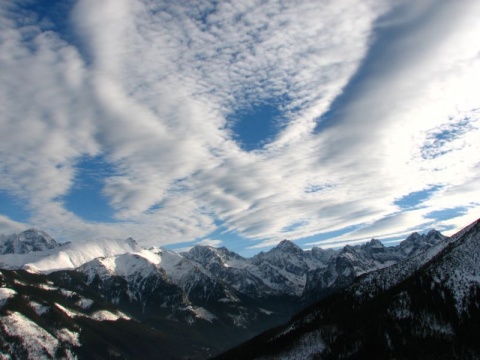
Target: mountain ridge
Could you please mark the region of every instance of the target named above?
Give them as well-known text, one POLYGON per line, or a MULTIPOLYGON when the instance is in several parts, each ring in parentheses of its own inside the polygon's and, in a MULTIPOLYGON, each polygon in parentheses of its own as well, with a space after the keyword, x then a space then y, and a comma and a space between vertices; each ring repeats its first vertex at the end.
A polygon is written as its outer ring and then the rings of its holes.
MULTIPOLYGON (((448 242, 446 236, 433 232, 429 234, 413 234, 395 247, 385 247, 380 241, 373 239, 365 244, 345 247, 337 250, 315 248, 305 251, 292 242, 284 239, 278 246, 247 259, 223 247, 196 246, 189 251, 180 254, 164 248, 142 249, 132 238, 109 243, 103 241, 93 244, 71 245, 23 254, 0 255, 0 263, 10 264, 9 277, 13 272, 25 276, 44 276, 43 283, 29 291, 48 293, 41 295, 48 299, 52 285, 62 294, 77 294, 82 297, 77 302, 96 304, 101 302, 131 319, 123 319, 126 327, 133 327, 131 321, 161 331, 171 329, 173 339, 165 335, 163 341, 175 341, 187 335, 198 340, 170 350, 174 357, 185 356, 202 359, 216 354, 270 328, 285 322, 296 312, 351 284, 360 276, 364 277, 382 268, 388 269, 393 265, 433 249, 440 244, 448 242), (53 263, 58 269, 48 268, 53 263), (32 274, 22 272, 22 267, 32 274)), ((12 314, 11 305, 18 296, 7 289, 3 291, 4 304, 0 306, 0 312, 12 314)), ((67 314, 78 312, 78 306, 62 299, 58 302, 67 314)), ((42 306, 57 308, 55 304, 34 300, 42 306)), ((10 281, 8 288, 17 293, 15 282, 10 281)), ((87 326, 104 327, 103 323, 92 323, 87 326)), ((90 322, 95 321, 91 316, 82 316, 90 322)), ((39 321, 38 315, 33 321, 39 321)))

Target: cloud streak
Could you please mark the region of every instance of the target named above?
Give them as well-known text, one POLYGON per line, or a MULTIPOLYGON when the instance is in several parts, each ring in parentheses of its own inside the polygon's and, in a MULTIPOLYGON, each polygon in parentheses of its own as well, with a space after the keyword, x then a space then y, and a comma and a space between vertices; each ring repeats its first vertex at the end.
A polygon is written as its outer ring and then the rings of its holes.
MULTIPOLYGON (((353 227, 358 229, 348 234, 352 240, 398 232, 401 226, 416 228, 438 224, 427 217, 434 210, 462 207, 471 216, 477 216, 479 167, 479 117, 480 49, 477 43, 479 6, 473 1, 453 3, 397 1, 302 1, 294 2, 270 1, 214 2, 210 1, 182 2, 115 0, 78 0, 67 15, 70 38, 34 19, 35 10, 22 8, 21 3, 1 6, 2 46, 0 62, 1 80, 0 189, 22 199, 33 214, 30 223, 69 239, 97 236, 131 236, 156 245, 206 238, 221 225, 226 231, 254 241, 246 246, 269 246, 283 238, 300 239, 353 227), (67 209, 64 199, 81 176, 77 165, 85 159, 100 157, 115 170, 103 178, 102 192, 115 212, 111 223, 86 221, 67 209), (277 106, 284 119, 273 139, 259 150, 244 152, 232 133, 232 114, 267 103, 277 106), (394 202, 411 193, 438 188, 415 210, 403 210, 394 202), (17 16, 20 8, 25 15, 21 22, 17 16)), ((13 220, 3 217, 2 224, 13 220)))

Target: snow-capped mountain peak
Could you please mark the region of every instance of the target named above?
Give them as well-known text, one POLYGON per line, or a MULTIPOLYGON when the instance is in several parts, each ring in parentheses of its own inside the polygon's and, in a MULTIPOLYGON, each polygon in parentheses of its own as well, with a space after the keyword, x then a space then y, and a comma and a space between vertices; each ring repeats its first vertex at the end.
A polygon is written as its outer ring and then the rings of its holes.
POLYGON ((191 249, 185 255, 188 259, 196 262, 200 264, 205 267, 211 264, 215 263, 223 265, 223 261, 216 248, 209 246, 200 245, 196 245, 191 249))
POLYGON ((248 266, 248 260, 224 247, 216 248, 209 246, 197 245, 184 254, 186 258, 197 263, 206 268, 209 268, 213 266, 229 267, 238 268, 244 268, 248 266))
POLYGON ((24 254, 38 251, 42 251, 55 248, 61 246, 49 235, 42 231, 32 228, 19 233, 15 233, 7 236, 0 236, 0 254, 24 254))
POLYGON ((126 254, 114 255, 115 256, 97 258, 79 267, 78 270, 88 275, 90 280, 93 275, 98 275, 102 277, 117 276, 127 278, 134 275, 139 276, 144 278, 149 276, 157 270, 156 264, 152 263, 148 258, 136 253, 131 254, 127 253, 126 254))

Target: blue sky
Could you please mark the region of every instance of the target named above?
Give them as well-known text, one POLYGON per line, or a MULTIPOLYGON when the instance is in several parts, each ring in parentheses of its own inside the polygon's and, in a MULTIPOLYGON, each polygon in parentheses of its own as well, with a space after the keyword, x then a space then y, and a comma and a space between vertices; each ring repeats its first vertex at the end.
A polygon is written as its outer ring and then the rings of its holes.
POLYGON ((313 246, 333 247, 363 242, 373 237, 391 241, 404 238, 410 233, 435 228, 449 234, 480 217, 480 91, 480 45, 478 41, 480 4, 473 0, 459 2, 434 0, 305 1, 287 2, 278 0, 212 1, 111 0, 27 1, 0 1, 0 233, 6 234, 32 227, 42 228, 60 241, 78 241, 99 237, 134 238, 142 244, 181 248, 199 244, 225 246, 247 256, 268 249, 286 237, 306 248, 313 246))

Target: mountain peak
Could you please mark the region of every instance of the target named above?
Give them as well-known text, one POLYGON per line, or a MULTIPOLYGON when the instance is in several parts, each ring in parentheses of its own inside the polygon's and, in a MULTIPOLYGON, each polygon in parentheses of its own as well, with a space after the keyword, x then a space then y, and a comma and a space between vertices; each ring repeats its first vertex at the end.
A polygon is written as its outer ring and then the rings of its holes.
POLYGON ((384 246, 383 244, 380 240, 373 238, 366 244, 368 244, 373 247, 379 247, 383 248, 384 246))
POLYGON ((413 241, 418 239, 422 237, 421 236, 418 232, 414 232, 410 234, 405 240, 406 241, 413 241))
POLYGON ((371 240, 363 245, 363 247, 366 251, 375 252, 380 252, 384 250, 385 248, 385 247, 381 241, 377 239, 372 238, 371 240))
POLYGON ((188 259, 197 262, 203 266, 207 266, 208 264, 215 263, 223 264, 222 260, 218 253, 217 249, 213 247, 205 245, 196 245, 183 255, 188 259))
POLYGON ((274 248, 277 249, 284 251, 299 251, 297 250, 303 251, 300 247, 291 241, 286 239, 284 239, 274 248))
POLYGON ((61 246, 52 237, 45 232, 32 228, 21 232, 12 234, 8 236, 3 236, 0 241, 0 254, 23 254, 37 251, 41 251, 55 248, 61 246))
POLYGON ((432 229, 426 234, 426 238, 430 240, 441 240, 445 239, 445 236, 440 232, 434 229, 432 229))

